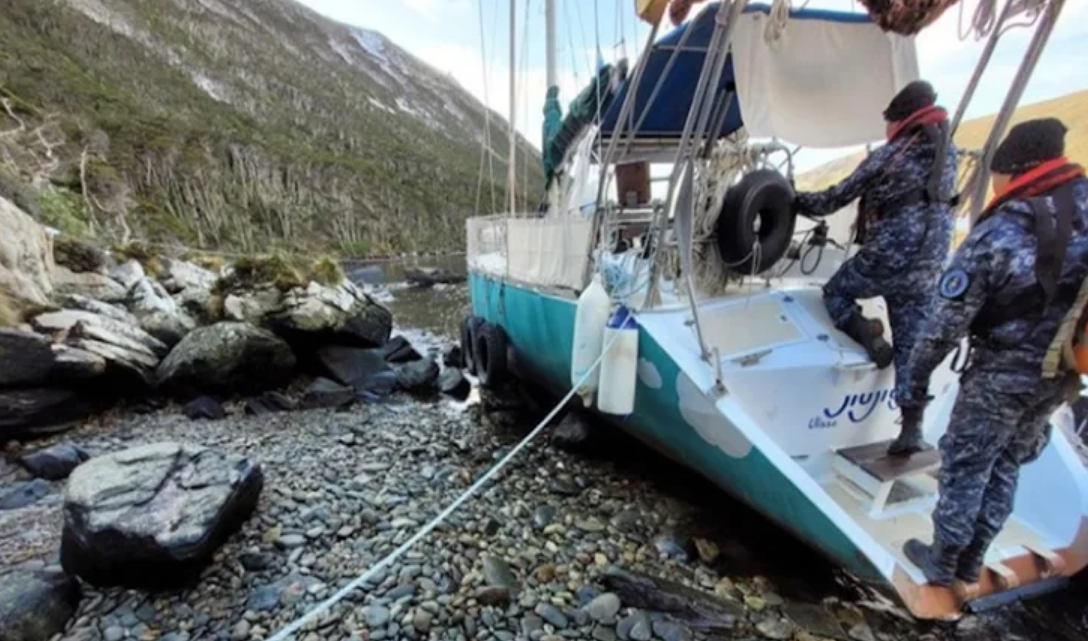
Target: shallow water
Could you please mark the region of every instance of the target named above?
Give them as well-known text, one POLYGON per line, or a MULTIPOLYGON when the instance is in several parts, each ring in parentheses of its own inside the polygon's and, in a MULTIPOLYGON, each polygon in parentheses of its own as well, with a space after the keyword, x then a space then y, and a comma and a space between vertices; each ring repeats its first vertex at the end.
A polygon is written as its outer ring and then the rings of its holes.
MULTIPOLYGON (((871 599, 866 590, 819 554, 698 475, 676 465, 624 435, 611 430, 607 449, 595 455, 648 477, 666 493, 695 507, 691 529, 698 535, 716 542, 731 575, 770 577, 790 601, 817 604, 828 598, 854 601, 871 599)), ((1063 591, 985 613, 971 625, 952 626, 919 623, 886 632, 888 638, 917 638, 928 633, 940 638, 977 640, 1024 639, 1083 641, 1088 638, 1088 573, 1083 573, 1063 591)), ((387 303, 396 318, 397 330, 427 348, 441 340, 457 341, 459 325, 471 306, 464 284, 413 289, 403 281, 406 268, 443 268, 462 275, 465 271, 464 256, 455 256, 368 265, 376 282, 388 286, 393 298, 387 303)), ((348 265, 348 271, 364 266, 348 265)))

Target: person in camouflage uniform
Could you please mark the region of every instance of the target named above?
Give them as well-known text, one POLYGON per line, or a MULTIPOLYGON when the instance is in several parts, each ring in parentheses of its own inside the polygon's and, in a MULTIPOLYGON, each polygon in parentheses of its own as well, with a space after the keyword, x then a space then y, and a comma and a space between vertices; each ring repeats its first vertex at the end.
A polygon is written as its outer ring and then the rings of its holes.
POLYGON ((965 336, 970 336, 972 351, 946 433, 939 442, 942 464, 939 480, 940 499, 933 515, 935 534, 932 546, 913 539, 906 544, 905 552, 933 584, 949 586, 955 577, 970 584, 978 581, 986 551, 1011 514, 1020 466, 1038 457, 1049 441, 1051 416, 1070 392, 1079 392, 1079 376, 1059 369, 1058 376, 1043 377, 1043 362, 1062 322, 1075 303, 1082 282, 1088 275, 1088 184, 1083 169, 1063 159, 1065 126, 1054 118, 1027 122, 1013 128, 993 156, 995 200, 987 207, 939 281, 933 306, 911 356, 905 395, 900 402, 924 407, 930 374, 965 336))
MULTIPOLYGON (((908 360, 931 297, 933 286, 948 256, 953 230, 952 208, 949 201, 957 175, 957 153, 948 136, 947 113, 935 105, 936 95, 929 84, 920 80, 906 86, 891 102, 884 115, 888 123, 888 143, 871 154, 846 180, 819 193, 797 193, 794 210, 814 216, 832 215, 859 197, 858 241, 862 246, 858 253, 846 261, 824 287, 825 304, 836 327, 858 341, 881 369, 894 361, 898 392, 905 381, 908 360), (863 316, 858 300, 884 296, 894 341, 891 347, 880 335, 873 322, 863 316)), ((903 407, 901 433, 889 449, 889 454, 908 455, 922 449, 921 412, 918 407, 903 407)))

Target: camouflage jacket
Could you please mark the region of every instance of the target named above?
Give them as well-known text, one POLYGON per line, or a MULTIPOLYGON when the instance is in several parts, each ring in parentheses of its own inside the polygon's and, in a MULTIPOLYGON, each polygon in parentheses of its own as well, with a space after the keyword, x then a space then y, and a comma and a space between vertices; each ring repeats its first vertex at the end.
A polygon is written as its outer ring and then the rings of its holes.
MULTIPOLYGON (((942 265, 947 256, 953 225, 950 206, 942 204, 929 205, 923 202, 906 205, 911 195, 926 189, 936 148, 934 144, 921 132, 901 136, 871 153, 851 175, 838 184, 821 192, 797 194, 799 208, 810 215, 824 216, 833 214, 859 198, 859 231, 864 227, 863 250, 879 258, 895 271, 903 268, 920 255, 939 261, 942 265)), ((953 194, 957 175, 958 153, 954 144, 948 143, 941 187, 943 194, 953 194)))
MULTIPOLYGON (((1062 321, 1074 303, 1083 280, 1088 276, 1088 179, 1078 178, 1072 184, 1074 203, 1073 231, 1054 295, 1048 305, 1037 282, 1035 267, 1037 248, 1034 211, 1026 200, 1012 200, 1002 205, 975 226, 956 253, 940 281, 927 321, 918 338, 909 364, 910 378, 907 395, 900 404, 917 404, 925 397, 930 374, 965 336, 970 336, 972 348, 969 371, 973 380, 985 380, 989 388, 1006 393, 1031 393, 1036 390, 1042 375, 1042 361, 1062 321)), ((1045 199, 1053 211, 1055 198, 1048 195, 1045 199)))

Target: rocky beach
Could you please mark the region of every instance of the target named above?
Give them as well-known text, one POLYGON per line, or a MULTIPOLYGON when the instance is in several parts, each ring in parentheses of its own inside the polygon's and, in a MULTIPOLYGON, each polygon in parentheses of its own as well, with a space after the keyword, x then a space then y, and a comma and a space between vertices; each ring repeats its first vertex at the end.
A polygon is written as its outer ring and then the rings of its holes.
MULTIPOLYGON (((58 249, 29 225, 20 244, 6 246, 2 264, 9 298, 20 301, 16 323, 0 332, 3 455, 0 459, 0 641, 168 641, 261 641, 304 615, 401 545, 464 492, 537 425, 555 401, 528 384, 483 391, 461 369, 454 338, 468 301, 455 264, 346 267, 317 263, 304 270, 276 258, 207 268, 176 258, 58 249)), ((1088 630, 1084 580, 1055 595, 947 624, 920 623, 727 495, 611 427, 567 410, 477 494, 399 559, 305 625, 293 638, 302 641, 650 641, 739 640, 1082 639, 1088 630)))

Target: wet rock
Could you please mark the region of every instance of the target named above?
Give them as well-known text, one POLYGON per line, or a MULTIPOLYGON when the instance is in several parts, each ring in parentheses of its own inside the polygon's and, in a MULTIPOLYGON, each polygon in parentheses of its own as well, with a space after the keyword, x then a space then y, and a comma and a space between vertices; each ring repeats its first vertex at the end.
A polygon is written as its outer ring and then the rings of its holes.
POLYGON ((50 374, 54 359, 49 340, 38 334, 11 329, 0 328, 0 361, 3 365, 0 369, 0 386, 35 385, 44 381, 50 374))
POLYGON ((69 619, 74 615, 80 596, 79 584, 73 579, 61 573, 49 572, 30 572, 17 570, 0 578, 0 639, 7 641, 45 641, 63 632, 69 619))
POLYGON ((186 417, 192 420, 217 420, 225 418, 227 416, 226 412, 220 403, 215 399, 209 396, 201 396, 188 403, 183 407, 182 412, 186 417))
POLYGON ((242 323, 224 322, 192 331, 182 340, 159 366, 156 375, 162 388, 178 396, 195 396, 202 392, 243 393, 256 393, 285 384, 292 376, 296 361, 290 348, 283 340, 266 330, 242 323))
POLYGON ((53 273, 53 281, 54 291, 59 295, 66 295, 75 294, 110 303, 121 303, 126 299, 127 289, 122 285, 106 275, 94 272, 76 273, 62 266, 58 266, 53 273))
POLYGON ((382 355, 388 363, 406 363, 421 360, 423 357, 419 353, 404 336, 395 336, 381 348, 382 355))
POLYGON ((431 357, 427 359, 401 365, 395 368, 395 375, 398 388, 412 392, 424 392, 433 391, 439 375, 439 368, 437 364, 431 357))
POLYGON ((248 518, 255 508, 263 482, 261 467, 253 460, 198 446, 161 443, 126 450, 94 458, 78 468, 70 477, 64 507, 64 524, 60 557, 65 570, 94 584, 137 587, 182 585, 196 577, 211 558, 216 548, 248 518))
POLYGON ((188 289, 194 289, 211 290, 219 278, 213 273, 188 261, 168 259, 163 261, 163 269, 159 279, 168 292, 175 294, 188 289))
POLYGON ((557 629, 565 629, 569 623, 567 617, 557 608, 549 603, 542 603, 537 605, 534 611, 537 615, 557 629))
POLYGON ((296 409, 296 403, 282 393, 271 391, 263 394, 246 402, 244 409, 245 415, 260 416, 274 413, 290 411, 296 409))
POLYGON ((0 511, 20 509, 34 504, 52 492, 53 488, 49 483, 41 479, 35 479, 30 481, 15 483, 5 487, 0 485, 0 511))
POLYGON ((756 626, 757 630, 763 637, 779 641, 784 641, 792 638, 794 633, 794 627, 789 621, 775 617, 772 617, 761 622, 756 626))
POLYGON ((585 448, 591 441, 593 428, 586 417, 582 413, 572 411, 567 413, 553 432, 551 440, 552 444, 561 449, 568 451, 579 451, 585 448))
POLYGON ((379 304, 348 280, 336 287, 327 287, 312 281, 306 288, 295 288, 284 295, 281 310, 275 313, 268 319, 274 329, 292 341, 313 345, 328 344, 362 347, 382 347, 388 342, 392 326, 392 317, 388 310, 379 304))
POLYGON ((615 623, 615 619, 621 607, 621 602, 618 596, 613 593, 606 593, 597 597, 587 604, 583 609, 592 619, 598 623, 610 625, 615 623))
POLYGON ((317 361, 330 378, 342 384, 351 386, 361 394, 369 395, 370 400, 386 396, 392 392, 396 382, 395 374, 378 350, 336 346, 324 346, 317 351, 317 361))
POLYGON ((692 641, 693 635, 689 628, 673 621, 666 619, 658 619, 653 622, 653 634, 664 641, 692 641))
POLYGON ((460 370, 448 367, 440 373, 438 380, 438 386, 440 391, 445 394, 460 400, 466 399, 469 395, 471 390, 471 386, 460 370))
POLYGON ((53 481, 60 480, 68 477, 75 468, 90 458, 89 454, 78 446, 71 444, 59 444, 47 448, 30 452, 20 457, 18 461, 21 466, 37 478, 53 481))
POLYGON ((488 586, 506 588, 512 598, 516 598, 520 592, 520 585, 507 563, 503 560, 494 556, 488 555, 483 557, 483 573, 488 586))
POLYGON ((335 408, 345 408, 355 403, 357 398, 355 390, 351 387, 345 386, 325 378, 318 378, 312 383, 299 403, 299 409, 335 408))
POLYGON ((93 414, 102 408, 104 399, 99 395, 72 389, 38 388, 0 389, 0 442, 33 438, 61 431, 93 414))
POLYGON ((542 505, 535 509, 532 518, 534 528, 538 530, 542 530, 554 521, 557 512, 555 507, 550 505, 542 505))
POLYGON ((108 270, 108 276, 122 285, 126 290, 131 288, 138 282, 146 278, 146 274, 144 269, 140 262, 135 260, 129 260, 108 270))
POLYGON ((451 346, 444 351, 442 361, 443 366, 447 368, 462 368, 464 365, 462 350, 459 346, 451 346))

